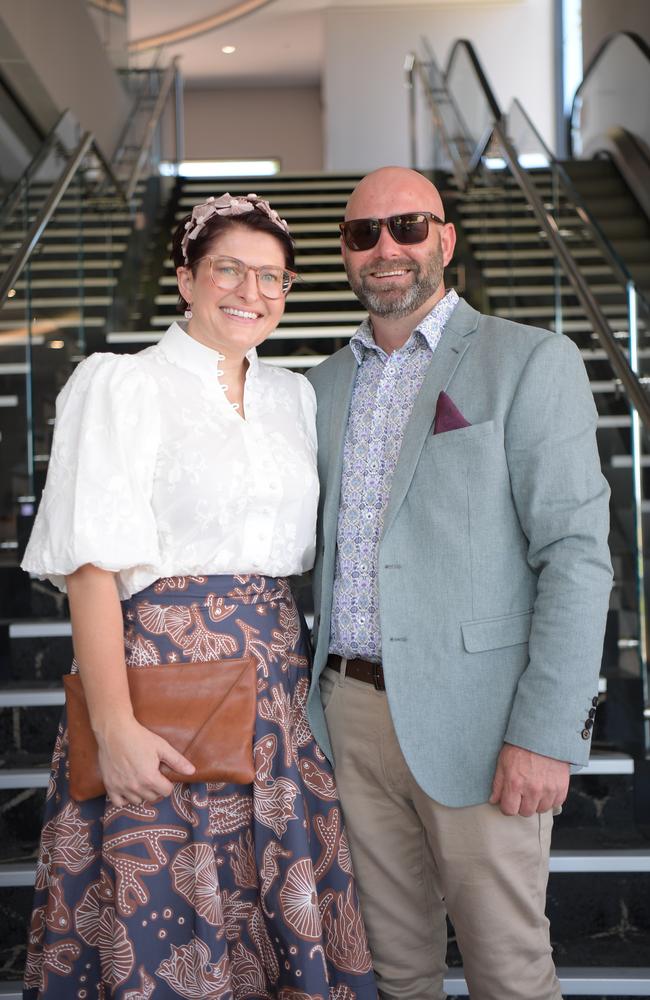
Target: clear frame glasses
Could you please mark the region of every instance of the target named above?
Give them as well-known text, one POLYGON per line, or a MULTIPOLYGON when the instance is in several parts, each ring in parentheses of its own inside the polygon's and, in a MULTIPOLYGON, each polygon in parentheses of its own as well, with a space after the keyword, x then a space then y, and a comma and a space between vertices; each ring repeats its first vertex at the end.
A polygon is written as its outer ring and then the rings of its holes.
POLYGON ((210 276, 214 285, 224 290, 235 290, 244 282, 249 271, 255 271, 258 290, 261 295, 270 299, 278 299, 287 295, 298 273, 285 268, 271 265, 253 266, 233 257, 208 255, 196 261, 209 260, 210 276))

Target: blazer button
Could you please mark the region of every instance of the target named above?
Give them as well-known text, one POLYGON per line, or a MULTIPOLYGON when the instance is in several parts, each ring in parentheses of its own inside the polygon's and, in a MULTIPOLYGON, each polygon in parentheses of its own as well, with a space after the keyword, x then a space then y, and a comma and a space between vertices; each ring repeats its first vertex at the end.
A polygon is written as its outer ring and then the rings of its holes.
POLYGON ((591 732, 590 729, 584 728, 581 734, 583 740, 589 740, 591 736, 591 732))
POLYGON ((592 706, 597 708, 599 700, 598 696, 594 696, 592 699, 592 706))
POLYGON ((590 729, 593 727, 594 723, 593 718, 588 718, 585 720, 585 724, 584 724, 586 729, 590 729))
POLYGON ((590 709, 588 714, 590 719, 594 719, 596 715, 596 710, 597 709, 594 708, 590 709))

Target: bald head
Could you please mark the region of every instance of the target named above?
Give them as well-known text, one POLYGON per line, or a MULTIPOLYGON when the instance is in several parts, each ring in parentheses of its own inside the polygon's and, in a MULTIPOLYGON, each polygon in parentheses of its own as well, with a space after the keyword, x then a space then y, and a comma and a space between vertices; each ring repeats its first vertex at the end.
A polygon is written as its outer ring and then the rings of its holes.
POLYGON ((361 249, 353 239, 350 247, 347 234, 341 238, 341 249, 346 272, 352 289, 370 314, 376 339, 381 346, 402 344, 417 324, 445 294, 444 269, 452 257, 455 244, 455 231, 452 224, 442 222, 444 210, 440 194, 434 185, 420 173, 403 167, 383 167, 365 176, 352 192, 346 207, 345 220, 389 220, 393 217, 425 214, 426 224, 416 231, 399 228, 409 224, 402 218, 397 226, 389 222, 367 226, 369 238, 361 239, 361 249))
POLYGON ((406 168, 389 166, 377 169, 364 177, 353 191, 346 206, 345 219, 373 217, 385 217, 408 211, 429 211, 444 219, 444 210, 440 194, 434 185, 419 172, 406 168))

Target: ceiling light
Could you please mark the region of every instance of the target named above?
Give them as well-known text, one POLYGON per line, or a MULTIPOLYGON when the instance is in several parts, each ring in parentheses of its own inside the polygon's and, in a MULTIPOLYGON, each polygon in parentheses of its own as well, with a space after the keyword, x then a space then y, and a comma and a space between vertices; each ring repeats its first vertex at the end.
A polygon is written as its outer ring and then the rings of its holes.
POLYGON ((224 45, 221 50, 222 52, 223 53, 228 55, 232 54, 236 51, 236 47, 232 45, 224 45))

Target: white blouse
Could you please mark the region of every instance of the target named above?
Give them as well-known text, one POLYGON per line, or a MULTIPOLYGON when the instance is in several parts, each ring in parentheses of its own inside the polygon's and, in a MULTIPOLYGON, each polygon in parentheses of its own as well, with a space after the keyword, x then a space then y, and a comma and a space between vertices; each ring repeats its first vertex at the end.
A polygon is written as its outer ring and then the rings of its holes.
POLYGON ((79 365, 57 399, 55 431, 46 485, 22 566, 27 571, 65 590, 65 577, 87 562, 116 573, 121 600, 163 576, 258 573, 278 577, 303 572, 313 566, 318 485, 316 466, 315 394, 304 376, 260 362, 254 349, 249 352, 244 394, 245 419, 231 406, 217 378, 218 353, 190 337, 179 324, 173 323, 158 344, 134 355, 94 354, 79 365))

